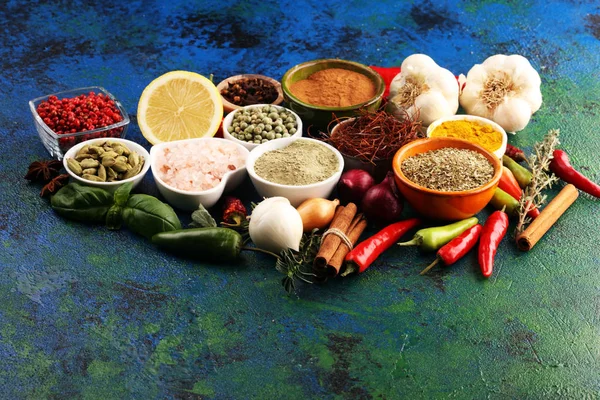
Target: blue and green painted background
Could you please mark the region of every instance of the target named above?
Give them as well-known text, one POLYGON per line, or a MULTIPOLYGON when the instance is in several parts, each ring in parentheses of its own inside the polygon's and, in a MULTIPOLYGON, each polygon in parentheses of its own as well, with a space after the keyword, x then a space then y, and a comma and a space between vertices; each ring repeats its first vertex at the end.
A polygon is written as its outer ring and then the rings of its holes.
MULTIPOLYGON (((310 59, 336 57, 379 66, 397 66, 411 53, 426 53, 458 76, 494 53, 520 54, 528 58, 542 77, 543 106, 526 129, 509 140, 528 151, 549 129, 560 128, 562 145, 571 155, 572 163, 600 182, 600 7, 596 1, 429 1, 421 2, 299 1, 205 2, 184 0, 84 1, 39 1, 4 1, 0 7, 0 140, 0 399, 177 399, 200 398, 233 399, 562 398, 585 399, 600 398, 600 202, 582 195, 530 253, 520 253, 509 236, 499 248, 494 275, 487 281, 480 278, 474 253, 448 269, 421 278, 417 273, 435 257, 412 249, 392 248, 364 275, 301 288, 296 297, 285 294, 271 258, 246 253, 237 265, 204 265, 175 258, 154 248, 148 241, 125 230, 117 231, 65 221, 54 214, 35 186, 22 179, 30 162, 49 156, 36 135, 27 102, 37 96, 89 85, 102 85, 120 99, 134 120, 127 136, 149 148, 134 119, 140 92, 150 81, 169 70, 182 69, 214 76, 215 82, 238 73, 260 73, 279 79, 291 66, 310 59)), ((159 196, 150 173, 136 191, 159 196)), ((258 198, 248 181, 238 193, 247 203, 258 198)))

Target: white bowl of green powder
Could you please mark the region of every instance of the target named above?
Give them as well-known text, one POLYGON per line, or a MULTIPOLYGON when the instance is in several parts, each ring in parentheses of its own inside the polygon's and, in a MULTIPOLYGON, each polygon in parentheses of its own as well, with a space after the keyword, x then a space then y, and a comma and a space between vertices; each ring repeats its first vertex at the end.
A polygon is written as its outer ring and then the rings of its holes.
POLYGON ((309 198, 328 198, 336 186, 341 176, 344 166, 344 160, 340 152, 333 147, 319 140, 307 138, 283 138, 261 144, 252 150, 248 156, 246 163, 246 168, 253 184, 260 196, 265 197, 272 197, 279 196, 287 198, 293 206, 297 206, 309 198))

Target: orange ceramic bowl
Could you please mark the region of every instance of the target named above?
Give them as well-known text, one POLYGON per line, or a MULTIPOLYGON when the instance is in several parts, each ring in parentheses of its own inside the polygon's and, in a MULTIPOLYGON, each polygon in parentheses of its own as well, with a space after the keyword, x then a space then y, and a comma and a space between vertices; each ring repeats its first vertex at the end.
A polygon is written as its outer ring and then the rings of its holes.
POLYGON ((484 208, 492 198, 501 176, 502 166, 501 160, 491 152, 473 143, 460 139, 440 137, 422 139, 411 142, 399 149, 394 156, 392 166, 398 188, 409 204, 419 213, 425 217, 431 219, 452 221, 464 219, 473 216, 484 208), (401 165, 404 160, 417 154, 446 147, 450 147, 473 150, 485 156, 494 167, 494 174, 491 180, 482 186, 466 191, 446 192, 429 189, 418 185, 409 180, 401 171, 401 165))

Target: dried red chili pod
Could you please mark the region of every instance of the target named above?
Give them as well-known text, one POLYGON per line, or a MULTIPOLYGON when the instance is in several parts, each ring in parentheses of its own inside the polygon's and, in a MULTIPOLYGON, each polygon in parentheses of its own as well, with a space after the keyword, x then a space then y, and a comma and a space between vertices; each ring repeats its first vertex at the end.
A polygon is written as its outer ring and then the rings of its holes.
POLYGON ((508 157, 512 158, 514 161, 519 162, 526 161, 526 157, 522 149, 507 143, 507 145, 505 153, 508 157))
POLYGON ((222 225, 229 227, 241 227, 247 224, 247 211, 240 199, 231 196, 224 197, 223 210, 222 220, 223 219, 222 225))

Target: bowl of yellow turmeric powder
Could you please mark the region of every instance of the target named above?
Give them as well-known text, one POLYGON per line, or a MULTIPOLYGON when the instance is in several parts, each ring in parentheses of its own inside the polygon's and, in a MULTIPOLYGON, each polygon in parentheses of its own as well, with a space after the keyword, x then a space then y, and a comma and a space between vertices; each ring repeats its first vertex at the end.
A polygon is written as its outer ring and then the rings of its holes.
POLYGON ((385 88, 385 82, 379 74, 368 66, 356 62, 338 59, 318 59, 299 64, 289 69, 282 78, 281 83, 284 99, 289 108, 301 117, 309 134, 322 132, 326 132, 330 122, 336 118, 357 116, 361 110, 376 110, 380 106, 385 88))
POLYGON ((502 158, 506 150, 507 144, 507 135, 505 131, 501 126, 494 122, 485 118, 469 115, 456 115, 439 119, 430 124, 427 130, 427 136, 432 138, 437 137, 446 137, 466 140, 482 147, 496 155, 498 158, 502 158))

